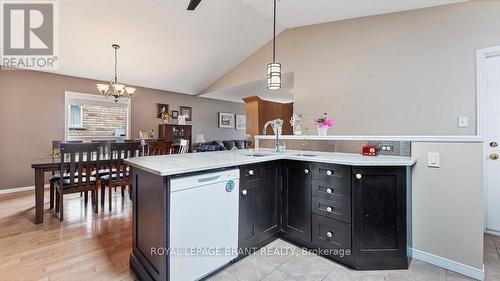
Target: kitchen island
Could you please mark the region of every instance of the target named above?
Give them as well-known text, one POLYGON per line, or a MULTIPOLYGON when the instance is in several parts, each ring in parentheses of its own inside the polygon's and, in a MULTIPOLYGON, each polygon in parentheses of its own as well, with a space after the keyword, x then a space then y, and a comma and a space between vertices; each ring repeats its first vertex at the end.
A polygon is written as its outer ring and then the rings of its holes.
POLYGON ((411 167, 416 161, 410 157, 388 156, 369 157, 356 154, 301 151, 290 151, 275 153, 271 150, 259 149, 133 158, 127 161, 133 168, 133 250, 130 263, 133 271, 142 280, 169 280, 180 281, 201 278, 217 269, 213 266, 193 275, 184 275, 182 263, 183 258, 179 258, 170 251, 178 245, 187 248, 206 247, 201 241, 211 241, 205 245, 236 248, 236 252, 223 254, 211 253, 194 261, 204 264, 193 268, 201 268, 217 258, 222 263, 233 262, 279 237, 344 264, 354 269, 364 270, 387 269, 407 269, 409 264, 407 250, 411 245, 411 207, 411 167), (216 182, 223 183, 217 196, 206 192, 210 189, 218 189, 216 182), (229 244, 223 244, 215 238, 224 236, 229 244), (180 196, 179 190, 190 191, 189 195, 180 196), (185 236, 179 245, 178 236, 185 236), (197 276, 188 278, 175 276, 197 276), (191 187, 188 182, 197 183, 191 187))

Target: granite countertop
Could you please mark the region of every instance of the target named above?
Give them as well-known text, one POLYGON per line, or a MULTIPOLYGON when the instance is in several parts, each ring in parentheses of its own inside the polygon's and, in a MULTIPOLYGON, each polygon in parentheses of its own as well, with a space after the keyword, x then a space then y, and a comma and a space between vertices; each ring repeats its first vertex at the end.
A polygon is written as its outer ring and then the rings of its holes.
POLYGON ((311 151, 301 151, 289 150, 280 153, 276 153, 270 149, 250 149, 246 150, 225 151, 168 155, 139 157, 124 160, 134 167, 141 169, 160 176, 166 176, 207 170, 242 165, 279 160, 294 160, 323 163, 338 164, 356 166, 411 166, 416 163, 416 159, 410 157, 392 156, 379 156, 373 157, 350 153, 338 153, 311 151), (265 156, 251 156, 256 154, 265 156))

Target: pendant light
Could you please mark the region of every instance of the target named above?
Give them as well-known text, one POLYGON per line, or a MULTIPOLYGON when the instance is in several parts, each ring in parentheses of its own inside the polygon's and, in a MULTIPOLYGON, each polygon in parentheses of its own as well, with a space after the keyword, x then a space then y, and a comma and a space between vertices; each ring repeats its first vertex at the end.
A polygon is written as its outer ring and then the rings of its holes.
POLYGON ((273 62, 268 64, 267 67, 267 89, 272 90, 276 90, 281 88, 281 64, 276 62, 276 42, 275 44, 276 36, 276 18, 277 0, 274 0, 274 11, 273 34, 273 62))
POLYGON ((132 97, 136 90, 136 89, 131 87, 127 87, 123 84, 119 83, 117 72, 117 52, 120 47, 118 44, 113 44, 112 47, 114 50, 114 77, 109 84, 96 84, 98 90, 102 95, 106 97, 113 96, 115 101, 118 102, 119 98, 126 94, 128 97, 132 97))

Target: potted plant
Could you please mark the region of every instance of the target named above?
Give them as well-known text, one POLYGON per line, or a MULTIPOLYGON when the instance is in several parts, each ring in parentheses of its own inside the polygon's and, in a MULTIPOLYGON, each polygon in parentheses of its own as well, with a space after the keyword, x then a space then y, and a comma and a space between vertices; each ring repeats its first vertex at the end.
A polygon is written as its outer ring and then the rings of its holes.
POLYGON ((275 135, 281 135, 282 131, 282 127, 284 122, 282 119, 276 119, 271 121, 271 125, 275 135))
POLYGON ((327 113, 322 113, 324 114, 320 117, 314 120, 313 121, 314 126, 316 126, 318 130, 318 135, 321 136, 326 136, 328 133, 328 129, 332 127, 333 125, 333 120, 327 116, 327 113))

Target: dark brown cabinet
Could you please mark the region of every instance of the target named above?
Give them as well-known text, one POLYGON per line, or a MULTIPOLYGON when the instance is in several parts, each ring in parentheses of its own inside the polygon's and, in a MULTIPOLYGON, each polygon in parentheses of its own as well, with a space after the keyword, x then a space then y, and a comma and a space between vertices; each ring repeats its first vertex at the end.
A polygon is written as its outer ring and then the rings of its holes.
POLYGON ((190 147, 192 144, 192 125, 185 125, 165 124, 159 124, 159 140, 171 143, 175 145, 179 144, 180 139, 185 139, 189 141, 190 147))
POLYGON ((278 162, 273 162, 260 165, 253 165, 245 166, 240 168, 240 185, 239 208, 239 247, 243 249, 257 248, 263 246, 269 242, 267 240, 280 233, 281 229, 281 164, 278 162))
POLYGON ((407 250, 407 180, 407 172, 405 167, 353 167, 352 172, 352 193, 353 211, 352 215, 353 225, 353 253, 356 259, 358 269, 402 269, 408 267, 407 250))
POLYGON ((311 242, 311 164, 303 162, 287 161, 283 165, 283 190, 282 194, 283 202, 283 231, 288 235, 306 242, 311 242))

